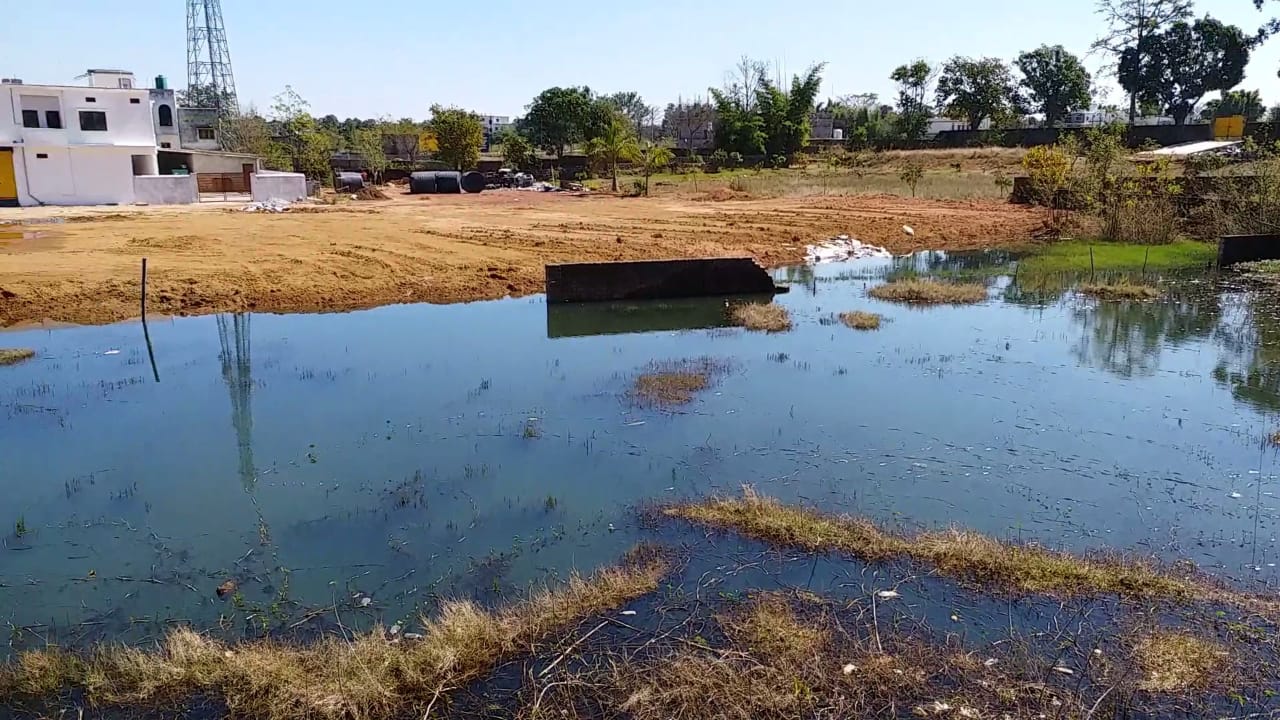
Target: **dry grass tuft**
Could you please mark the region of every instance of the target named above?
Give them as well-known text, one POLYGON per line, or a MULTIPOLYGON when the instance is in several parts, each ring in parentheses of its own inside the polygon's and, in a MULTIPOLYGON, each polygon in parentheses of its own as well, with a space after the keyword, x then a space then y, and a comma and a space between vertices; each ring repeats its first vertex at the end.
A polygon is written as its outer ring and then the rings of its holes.
POLYGON ((848 312, 840 313, 839 318, 841 322, 851 329, 864 330, 874 330, 879 329, 883 317, 879 314, 860 311, 852 311, 848 312))
POLYGON ((24 348, 0 348, 0 366, 14 365, 30 359, 35 356, 35 350, 24 348))
POLYGON ((1106 300, 1149 300, 1158 298, 1162 295, 1158 288, 1149 285, 1122 280, 1112 284, 1082 284, 1077 289, 1080 293, 1094 296, 1106 300))
POLYGON ((729 368, 725 361, 707 357, 702 358, 650 363, 633 381, 629 396, 634 403, 646 407, 672 407, 690 403, 696 394, 708 388, 729 368))
POLYGON ((662 644, 642 658, 610 649, 576 671, 549 678, 541 691, 529 693, 520 718, 576 718, 625 717, 637 720, 705 719, 909 717, 913 715, 965 718, 996 717, 1029 717, 1082 703, 1069 693, 1007 671, 1007 664, 987 665, 954 648, 926 643, 897 628, 874 629, 855 621, 838 620, 831 605, 798 607, 795 599, 776 594, 765 594, 718 618, 729 645, 715 648, 704 640, 662 644))
POLYGON ((1213 676, 1222 672, 1227 664, 1228 654, 1225 648, 1218 643, 1201 638, 1184 631, 1159 630, 1141 638, 1134 647, 1135 657, 1143 675, 1138 688, 1151 692, 1169 693, 1203 688, 1209 684, 1213 676))
POLYGON ((1144 562, 1116 557, 1083 557, 1036 546, 999 541, 974 532, 956 529, 907 535, 888 532, 866 519, 835 515, 786 505, 746 488, 743 498, 716 498, 693 504, 681 504, 667 507, 664 514, 711 527, 733 530, 754 539, 813 552, 841 552, 872 562, 904 558, 934 566, 941 574, 1007 592, 1067 596, 1091 594, 1113 594, 1126 597, 1184 599, 1213 596, 1223 599, 1232 598, 1240 604, 1254 608, 1265 607, 1259 599, 1211 587, 1207 581, 1177 576, 1144 562))
POLYGON ((871 288, 867 293, 872 297, 883 300, 919 304, 968 304, 984 302, 988 296, 985 285, 970 283, 949 283, 931 279, 922 279, 914 278, 894 281, 871 288))
POLYGON ((792 326, 791 318, 787 309, 779 304, 772 303, 752 303, 737 305, 730 310, 730 316, 734 323, 750 330, 771 332, 781 332, 790 330, 792 326))
POLYGON ((778 593, 763 593, 745 608, 718 616, 717 620, 734 643, 760 657, 799 662, 820 657, 830 639, 826 627, 811 621, 802 621, 785 595, 778 593))
POLYGON ((1268 442, 1273 446, 1280 447, 1280 430, 1276 430, 1269 434, 1267 438, 1268 442))
POLYGON ((655 590, 670 566, 657 550, 643 549, 631 553, 622 565, 601 570, 589 579, 574 577, 562 588, 538 592, 526 600, 492 612, 466 601, 445 602, 437 618, 423 619, 423 639, 412 641, 387 637, 381 629, 347 640, 331 637, 303 647, 267 640, 228 645, 185 629, 174 630, 155 650, 108 646, 83 656, 56 649, 28 652, 0 673, 0 698, 33 697, 51 701, 70 690, 80 690, 93 703, 139 707, 169 706, 199 697, 223 701, 234 716, 284 720, 294 718, 367 718, 418 715, 438 696, 481 677, 509 657, 537 650, 539 644, 584 619, 655 590))

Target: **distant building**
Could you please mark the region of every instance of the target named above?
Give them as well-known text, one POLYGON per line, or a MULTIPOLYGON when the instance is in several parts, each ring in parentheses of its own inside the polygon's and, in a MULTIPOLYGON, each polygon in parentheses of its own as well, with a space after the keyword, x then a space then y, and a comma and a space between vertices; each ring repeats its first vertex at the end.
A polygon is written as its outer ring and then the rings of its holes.
POLYGON ((706 103, 695 102, 669 105, 664 113, 663 127, 670 136, 675 138, 677 147, 693 151, 708 149, 714 146, 714 125, 716 117, 714 107, 706 103))
POLYGON ((483 123, 484 143, 484 149, 486 150, 507 130, 512 129, 513 125, 511 118, 507 116, 482 115, 481 118, 483 123))

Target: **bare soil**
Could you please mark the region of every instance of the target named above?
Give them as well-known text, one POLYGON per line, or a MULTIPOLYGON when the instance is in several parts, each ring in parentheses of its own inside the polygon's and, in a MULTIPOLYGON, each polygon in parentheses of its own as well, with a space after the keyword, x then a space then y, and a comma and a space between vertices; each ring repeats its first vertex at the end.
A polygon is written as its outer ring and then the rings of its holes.
POLYGON ((245 213, 235 203, 173 207, 0 209, 0 223, 26 223, 0 225, 0 327, 43 322, 106 323, 138 316, 140 258, 149 258, 148 313, 180 315, 233 311, 286 312, 342 311, 403 302, 453 303, 542 292, 545 263, 748 255, 767 267, 800 262, 806 245, 841 233, 886 246, 898 254, 920 249, 969 249, 1026 242, 1042 222, 1035 210, 999 202, 924 200, 887 196, 819 197, 713 202, 665 197, 643 199, 508 191, 456 196, 413 196, 391 188, 389 199, 330 206, 303 206, 284 213, 245 213), (904 224, 914 228, 914 237, 903 233, 904 224))

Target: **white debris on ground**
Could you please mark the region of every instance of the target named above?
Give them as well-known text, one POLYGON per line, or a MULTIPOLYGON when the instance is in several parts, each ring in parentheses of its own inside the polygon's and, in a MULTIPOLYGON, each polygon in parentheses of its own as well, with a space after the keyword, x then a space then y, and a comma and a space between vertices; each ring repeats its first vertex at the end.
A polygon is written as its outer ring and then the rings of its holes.
POLYGON ((851 238, 847 235, 841 235, 820 244, 807 246, 805 257, 806 263, 812 264, 869 258, 892 258, 892 254, 887 249, 851 238))
POLYGON ((244 212, 266 212, 279 213, 288 211, 292 203, 281 199, 273 198, 266 200, 249 203, 240 209, 244 212))

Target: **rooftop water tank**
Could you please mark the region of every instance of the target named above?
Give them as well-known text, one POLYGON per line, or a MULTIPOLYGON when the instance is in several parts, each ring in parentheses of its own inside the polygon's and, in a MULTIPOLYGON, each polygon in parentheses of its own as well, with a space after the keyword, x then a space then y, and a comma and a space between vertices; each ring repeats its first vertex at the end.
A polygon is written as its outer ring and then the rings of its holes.
POLYGON ((154 88, 162 90, 167 89, 167 80, 165 76, 161 75, 157 75, 154 79, 154 88))

